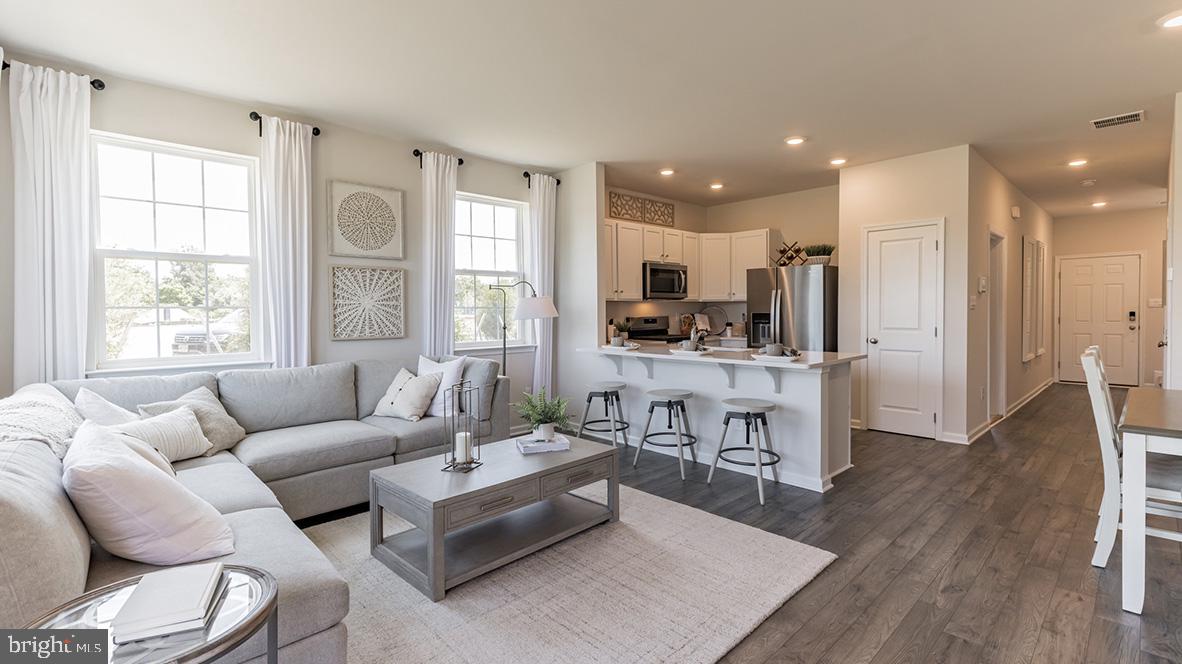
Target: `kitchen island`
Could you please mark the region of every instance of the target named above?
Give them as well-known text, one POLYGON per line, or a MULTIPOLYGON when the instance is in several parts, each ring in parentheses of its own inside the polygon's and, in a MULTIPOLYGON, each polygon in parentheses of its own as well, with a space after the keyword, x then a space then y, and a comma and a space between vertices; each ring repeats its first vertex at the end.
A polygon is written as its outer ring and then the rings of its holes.
MULTIPOLYGON (((594 380, 622 377, 629 386, 621 395, 625 419, 630 422, 629 443, 638 444, 650 400, 645 394, 646 390, 671 387, 692 389, 696 396, 686 404, 691 426, 698 439, 698 463, 710 464, 718 447, 725 407, 721 399, 736 397, 756 397, 777 403, 777 409, 768 415, 773 442, 783 459, 779 467, 779 482, 819 492, 830 490, 833 477, 852 467, 850 455, 850 364, 867 356, 855 353, 805 352, 798 358, 755 358, 753 350, 712 347, 709 353, 698 355, 677 354, 666 345, 645 343, 635 350, 599 348, 582 350, 602 356, 605 372, 594 380)), ((754 475, 754 468, 719 461, 719 467, 754 475)), ((742 444, 742 427, 731 426, 728 445, 742 444)), ((646 447, 646 451, 675 455, 676 448, 646 447)), ((665 431, 666 421, 654 417, 653 431, 665 431)), ((772 480, 770 469, 765 471, 765 479, 772 480)))

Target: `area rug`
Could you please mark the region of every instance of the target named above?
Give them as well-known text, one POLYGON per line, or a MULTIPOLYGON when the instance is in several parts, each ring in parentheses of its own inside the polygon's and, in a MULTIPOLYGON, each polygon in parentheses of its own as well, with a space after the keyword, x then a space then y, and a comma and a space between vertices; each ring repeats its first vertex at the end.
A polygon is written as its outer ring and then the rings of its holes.
MULTIPOLYGON (((448 591, 444 601, 433 603, 371 556, 368 549, 368 513, 310 527, 305 532, 349 582, 348 657, 351 664, 382 662, 471 664, 549 662, 609 663, 642 662, 715 662, 837 558, 832 553, 626 487, 621 487, 621 521, 592 529, 448 591)), ((407 523, 387 514, 387 535, 409 528, 407 523)), ((590 487, 578 493, 602 501, 603 488, 590 487)))

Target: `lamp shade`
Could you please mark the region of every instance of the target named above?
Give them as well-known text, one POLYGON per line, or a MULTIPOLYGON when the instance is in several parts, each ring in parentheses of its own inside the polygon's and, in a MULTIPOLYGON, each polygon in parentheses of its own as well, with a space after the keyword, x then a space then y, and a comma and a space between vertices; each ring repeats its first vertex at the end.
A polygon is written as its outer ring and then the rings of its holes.
POLYGON ((557 317, 558 313, 553 303, 552 297, 548 296, 534 296, 530 297, 522 297, 518 301, 514 316, 515 320, 525 320, 551 318, 557 317))

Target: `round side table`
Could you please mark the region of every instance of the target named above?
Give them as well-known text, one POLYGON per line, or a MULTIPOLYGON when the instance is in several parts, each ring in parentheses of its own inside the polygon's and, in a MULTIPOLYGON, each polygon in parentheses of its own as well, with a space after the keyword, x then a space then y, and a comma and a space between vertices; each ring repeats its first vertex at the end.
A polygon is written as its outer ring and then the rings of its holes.
POLYGON ((216 661, 254 635, 266 624, 267 630, 267 664, 278 664, 277 584, 273 576, 264 570, 240 565, 224 565, 224 573, 229 575, 226 589, 207 628, 117 645, 110 630, 111 623, 142 577, 136 576, 90 591, 57 608, 25 627, 29 629, 108 629, 108 663, 157 664, 167 662, 194 664, 216 661))

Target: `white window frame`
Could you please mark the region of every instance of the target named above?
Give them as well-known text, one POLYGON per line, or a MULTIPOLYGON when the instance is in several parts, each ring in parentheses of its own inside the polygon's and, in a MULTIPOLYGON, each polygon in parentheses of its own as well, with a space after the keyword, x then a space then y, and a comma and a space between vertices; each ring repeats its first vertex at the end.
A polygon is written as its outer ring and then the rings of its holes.
MULTIPOLYGON (((518 271, 513 273, 490 270, 458 269, 453 266, 452 284, 454 289, 455 276, 468 275, 482 277, 507 277, 512 274, 514 280, 529 280, 528 272, 529 214, 528 202, 467 192, 457 191, 455 201, 516 207, 518 211, 516 241, 518 271)), ((519 339, 507 339, 507 347, 512 348, 524 348, 534 346, 533 325, 528 321, 520 321, 518 325, 519 339)), ((455 351, 476 351, 488 349, 500 349, 500 339, 492 341, 454 342, 455 351)), ((520 298, 523 290, 528 291, 528 287, 523 285, 516 287, 520 298)), ((508 311, 507 316, 513 316, 513 311, 508 311)), ((453 243, 456 235, 453 228, 453 243)), ((455 309, 453 304, 453 319, 455 309)))
MULTIPOLYGON (((116 372, 125 370, 183 368, 259 363, 264 361, 261 320, 262 311, 259 284, 256 230, 258 221, 258 157, 238 154, 95 130, 90 131, 91 188, 91 275, 87 372, 116 372), (143 150, 246 167, 248 172, 248 217, 250 244, 250 257, 154 251, 109 249, 98 247, 100 235, 100 199, 97 151, 100 144, 143 150), (250 302, 249 306, 251 345, 250 352, 132 359, 106 359, 105 258, 121 258, 210 262, 247 264, 250 269, 250 302)), ((159 317, 159 284, 156 286, 156 310, 159 317)), ((210 337, 208 316, 206 322, 206 338, 210 337)), ((159 333, 157 333, 158 355, 160 351, 159 333)), ((208 309, 208 293, 204 308, 208 309)))

